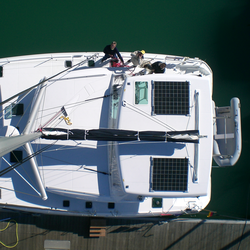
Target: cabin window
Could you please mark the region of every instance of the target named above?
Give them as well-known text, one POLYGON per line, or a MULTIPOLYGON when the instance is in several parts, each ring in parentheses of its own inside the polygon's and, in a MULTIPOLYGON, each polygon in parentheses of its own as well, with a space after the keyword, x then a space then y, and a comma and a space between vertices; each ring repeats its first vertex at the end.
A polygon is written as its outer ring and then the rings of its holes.
POLYGON ((92 208, 92 202, 86 202, 85 205, 86 208, 92 208))
POLYGON ((69 207, 70 205, 70 201, 68 200, 63 200, 63 207, 69 207))
POLYGON ((108 208, 110 209, 114 209, 115 207, 115 203, 111 202, 109 203, 108 204, 108 208))
POLYGON ((3 77, 3 66, 0 66, 0 77, 3 77))
POLYGON ((148 82, 142 81, 138 81, 140 82, 135 82, 135 104, 148 104, 148 82))
POLYGON ((162 115, 188 115, 189 113, 189 82, 171 82, 155 81, 152 88, 153 94, 153 114, 162 115))
POLYGON ((19 116, 23 115, 24 109, 24 105, 22 104, 13 104, 9 105, 7 108, 6 106, 5 113, 5 119, 10 119, 14 116, 19 116))
POLYGON ((11 152, 10 153, 10 162, 15 163, 22 161, 23 157, 23 152, 19 150, 15 150, 11 152))

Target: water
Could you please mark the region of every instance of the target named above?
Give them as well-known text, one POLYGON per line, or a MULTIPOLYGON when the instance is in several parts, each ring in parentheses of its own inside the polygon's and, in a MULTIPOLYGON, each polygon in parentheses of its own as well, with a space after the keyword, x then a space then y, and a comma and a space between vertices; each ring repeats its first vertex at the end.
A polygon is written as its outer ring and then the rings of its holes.
POLYGON ((250 20, 249 16, 250 0, 212 0, 208 1, 200 0, 166 0, 144 1, 140 0, 134 1, 130 0, 124 1, 89 1, 81 0, 69 1, 55 0, 33 1, 29 0, 23 1, 15 1, 1 1, 0 6, 1 35, 0 44, 0 58, 20 55, 58 52, 85 51, 102 51, 105 46, 115 39, 118 43, 117 47, 121 51, 133 51, 139 49, 143 49, 147 52, 199 57, 207 62, 214 72, 214 91, 213 98, 218 106, 225 106, 229 105, 230 98, 236 96, 240 98, 242 106, 243 148, 241 158, 235 166, 221 169, 212 169, 212 199, 207 209, 215 211, 221 216, 246 218, 250 219, 250 169, 248 155, 250 135, 247 131, 250 123, 249 72, 250 62, 250 20))

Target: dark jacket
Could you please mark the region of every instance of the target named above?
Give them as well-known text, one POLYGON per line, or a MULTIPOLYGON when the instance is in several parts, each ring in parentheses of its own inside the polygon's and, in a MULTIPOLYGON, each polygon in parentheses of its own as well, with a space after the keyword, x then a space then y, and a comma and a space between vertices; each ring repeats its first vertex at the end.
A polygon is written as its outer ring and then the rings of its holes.
POLYGON ((116 56, 117 55, 122 62, 124 62, 122 57, 117 48, 115 46, 114 50, 111 50, 111 49, 110 45, 108 45, 104 48, 103 52, 106 54, 110 54, 114 56, 116 56))
POLYGON ((151 65, 154 70, 154 73, 164 73, 165 72, 165 68, 163 69, 160 68, 160 64, 163 62, 158 61, 156 62, 151 65))

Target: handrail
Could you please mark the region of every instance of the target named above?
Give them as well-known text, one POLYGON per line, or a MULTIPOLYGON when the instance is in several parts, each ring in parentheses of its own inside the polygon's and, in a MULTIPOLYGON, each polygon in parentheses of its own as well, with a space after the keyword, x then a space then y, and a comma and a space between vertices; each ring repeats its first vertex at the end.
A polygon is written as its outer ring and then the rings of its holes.
MULTIPOLYGON (((47 55, 49 54, 44 54, 44 57, 37 57, 26 59, 28 58, 19 59, 15 59, 3 61, 1 62, 0 60, 0 64, 3 63, 4 63, 3 65, 7 64, 8 63, 14 62, 29 61, 35 60, 48 59, 64 58, 72 58, 72 55, 71 54, 67 55, 59 56, 52 56, 54 57, 47 55)), ((80 57, 80 55, 73 55, 73 57, 80 57)), ((24 56, 19 56, 22 57, 24 56)))
MULTIPOLYGON (((194 167, 193 180, 194 182, 198 182, 198 165, 199 157, 199 144, 195 144, 194 147, 195 148, 194 153, 194 167)), ((195 90, 195 122, 195 130, 199 130, 199 90, 195 90)))

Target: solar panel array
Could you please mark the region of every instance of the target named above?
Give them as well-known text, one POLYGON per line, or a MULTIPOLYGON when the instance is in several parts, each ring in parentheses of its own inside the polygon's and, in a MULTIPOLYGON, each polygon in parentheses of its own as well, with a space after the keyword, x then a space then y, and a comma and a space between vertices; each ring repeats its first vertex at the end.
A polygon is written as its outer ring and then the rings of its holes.
POLYGON ((159 115, 163 114, 174 115, 185 115, 189 114, 189 82, 169 82, 158 81, 154 82, 154 113, 159 115))
POLYGON ((188 159, 184 158, 185 159, 173 158, 153 158, 152 163, 153 164, 152 169, 152 190, 157 191, 187 191, 188 175, 188 159))

